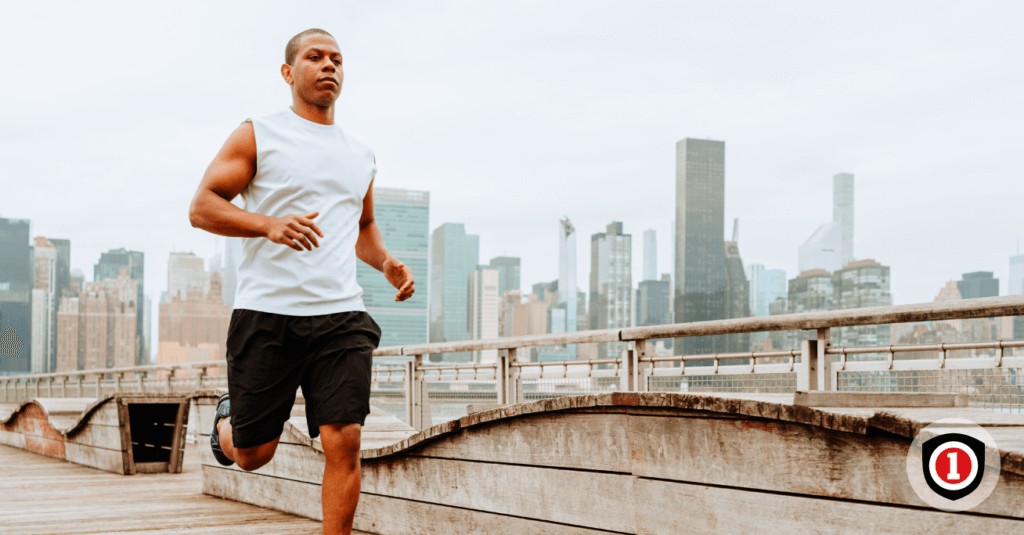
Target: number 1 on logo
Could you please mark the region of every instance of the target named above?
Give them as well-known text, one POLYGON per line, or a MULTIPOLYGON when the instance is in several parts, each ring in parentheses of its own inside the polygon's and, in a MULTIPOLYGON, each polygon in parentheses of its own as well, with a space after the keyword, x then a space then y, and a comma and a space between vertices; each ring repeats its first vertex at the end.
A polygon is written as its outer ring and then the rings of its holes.
POLYGON ((957 472, 957 453, 953 451, 946 454, 949 459, 949 473, 947 477, 948 480, 958 480, 961 478, 957 472))

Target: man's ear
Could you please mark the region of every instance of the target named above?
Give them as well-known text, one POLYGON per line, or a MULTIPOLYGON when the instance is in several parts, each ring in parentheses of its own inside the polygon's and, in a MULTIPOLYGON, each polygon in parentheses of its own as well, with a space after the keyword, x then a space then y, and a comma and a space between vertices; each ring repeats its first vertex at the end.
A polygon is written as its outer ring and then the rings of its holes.
POLYGON ((286 83, 290 85, 294 85, 294 80, 292 76, 292 66, 284 62, 281 67, 281 72, 282 76, 286 82, 286 83))

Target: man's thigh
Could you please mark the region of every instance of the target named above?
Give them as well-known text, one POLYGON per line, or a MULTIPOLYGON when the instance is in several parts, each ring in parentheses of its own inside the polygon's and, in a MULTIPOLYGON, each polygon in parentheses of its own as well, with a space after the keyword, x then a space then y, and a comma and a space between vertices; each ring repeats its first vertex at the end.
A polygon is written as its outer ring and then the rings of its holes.
POLYGON ((271 442, 282 434, 284 424, 289 418, 307 361, 302 351, 302 344, 308 343, 308 318, 280 315, 236 308, 232 313, 227 342, 228 384, 230 403, 233 446, 237 448, 251 448, 271 442))
POLYGON ((302 388, 306 403, 306 417, 311 436, 317 437, 321 426, 328 424, 363 424, 370 410, 369 403, 372 368, 372 352, 379 344, 381 332, 379 327, 366 311, 354 311, 315 317, 313 332, 316 349, 303 377, 302 388))

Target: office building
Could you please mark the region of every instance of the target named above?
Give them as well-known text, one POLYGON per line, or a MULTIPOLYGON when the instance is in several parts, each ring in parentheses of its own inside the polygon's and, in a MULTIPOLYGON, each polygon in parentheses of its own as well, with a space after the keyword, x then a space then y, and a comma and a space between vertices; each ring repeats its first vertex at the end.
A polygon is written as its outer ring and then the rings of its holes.
MULTIPOLYGON (((749 298, 749 285, 737 244, 737 234, 734 230, 733 241, 724 242, 726 265, 726 293, 727 317, 732 318, 750 317, 749 298)), ((741 352, 750 350, 750 333, 738 333, 726 336, 727 342, 727 352, 741 352)))
MULTIPOLYGON (((1024 255, 1019 254, 1010 258, 1009 285, 1008 295, 1017 295, 1024 294, 1024 255)), ((1013 338, 1019 340, 1024 338, 1024 316, 1016 316, 1013 321, 1013 338)))
MULTIPOLYGON (((676 324, 729 318, 731 308, 728 304, 726 249, 724 245, 725 142, 687 138, 677 143, 676 168, 676 208, 673 306, 676 324)), ((687 337, 673 347, 677 354, 706 354, 726 351, 730 344, 729 337, 687 337)))
POLYGON ((989 272, 979 271, 980 272, 964 273, 961 281, 956 282, 962 299, 968 299, 988 297, 995 297, 999 295, 999 280, 993 277, 993 273, 989 272))
POLYGON ((496 257, 490 260, 488 267, 497 270, 499 274, 499 283, 498 287, 499 295, 503 295, 510 290, 521 290, 520 283, 520 258, 516 257, 496 257))
POLYGON ((49 366, 51 351, 55 353, 56 348, 51 346, 56 326, 52 321, 57 304, 55 300, 56 290, 57 252, 55 247, 44 237, 36 237, 33 250, 34 262, 34 278, 32 294, 32 314, 31 373, 46 373, 50 371, 49 366))
POLYGON ((24 374, 31 372, 32 338, 31 322, 32 323, 33 256, 30 238, 30 222, 26 219, 16 219, 0 218, 0 375, 24 374))
POLYGON ((637 290, 636 310, 637 310, 636 326, 651 326, 668 324, 672 323, 671 312, 669 308, 669 297, 671 293, 671 282, 668 274, 664 274, 661 280, 649 280, 641 281, 637 290))
POLYGON ((840 173, 833 176, 833 221, 839 224, 840 230, 840 255, 841 265, 844 266, 855 259, 854 252, 854 175, 849 173, 840 173))
POLYGON ((207 272, 205 268, 205 261, 192 253, 173 252, 169 254, 168 267, 168 276, 166 300, 170 302, 173 298, 186 299, 188 292, 196 292, 205 293, 207 285, 207 272))
MULTIPOLYGON (((409 267, 415 280, 416 290, 412 297, 402 302, 395 302, 396 290, 379 271, 361 261, 357 262, 357 281, 363 291, 362 299, 368 312, 382 329, 381 347, 420 344, 428 342, 428 295, 435 290, 428 276, 429 248, 429 192, 390 188, 374 187, 374 216, 385 243, 392 255, 409 267)), ((461 282, 464 291, 466 283, 464 278, 461 282)))
MULTIPOLYGON (((467 299, 468 322, 467 326, 471 339, 476 340, 493 339, 499 337, 499 316, 500 300, 498 291, 499 285, 499 270, 481 267, 470 272, 468 278, 467 299)), ((498 350, 492 349, 473 352, 473 360, 477 363, 489 363, 497 361, 498 350)))
MULTIPOLYGON (((591 330, 630 327, 632 319, 632 312, 633 291, 631 281, 631 235, 623 233, 622 222, 612 222, 607 227, 606 232, 592 235, 591 248, 590 302, 589 321, 591 330)), ((628 344, 622 342, 609 342, 598 345, 598 358, 609 358, 618 357, 628 344)))
MULTIPOLYGON (((467 309, 467 284, 469 273, 479 266, 479 236, 466 234, 464 225, 460 223, 445 223, 434 230, 431 236, 430 293, 428 300, 430 343, 469 340, 467 309)), ((472 355, 467 352, 459 352, 440 355, 430 355, 430 361, 470 362, 472 355)))
MULTIPOLYGON (((890 290, 890 268, 870 259, 851 262, 833 274, 833 301, 835 310, 884 306, 892 306, 892 298, 890 290)), ((856 347, 890 345, 891 327, 882 325, 867 325, 863 326, 837 328, 832 330, 833 344, 839 346, 856 347)))
POLYGON ((159 304, 159 341, 157 361, 160 364, 175 364, 200 360, 217 360, 226 358, 226 342, 232 309, 222 301, 222 276, 220 272, 214 272, 209 275, 209 288, 206 293, 199 289, 191 289, 168 296, 167 302, 159 304))
POLYGON ((88 283, 76 297, 66 295, 62 300, 58 314, 57 372, 103 368, 136 366, 139 353, 139 339, 137 335, 137 315, 138 282, 130 278, 128 267, 121 268, 116 279, 107 278, 98 282, 88 283))
POLYGON ((760 317, 770 315, 770 307, 777 299, 787 297, 787 282, 785 271, 777 269, 773 270, 765 269, 765 265, 753 263, 748 266, 748 278, 750 286, 750 308, 751 316, 760 317))
POLYGON ((657 250, 656 231, 653 229, 643 231, 643 257, 642 270, 643 276, 642 280, 647 281, 653 281, 657 280, 657 250))
POLYGON ((53 245, 56 251, 55 281, 54 304, 51 317, 51 337, 47 369, 52 372, 56 369, 57 337, 58 332, 57 325, 57 316, 62 297, 71 290, 71 273, 70 264, 71 248, 70 241, 66 239, 58 239, 48 238, 49 242, 53 245))
MULTIPOLYGON (((137 251, 130 251, 123 248, 102 253, 99 261, 94 267, 94 281, 97 282, 109 279, 113 280, 118 279, 121 268, 127 268, 130 279, 136 281, 137 287, 136 297, 134 301, 139 306, 136 306, 136 336, 138 340, 146 341, 150 335, 144 330, 144 312, 142 304, 144 300, 144 253, 137 251)), ((138 353, 135 364, 140 365, 148 364, 150 356, 143 353, 147 342, 138 344, 138 353)))

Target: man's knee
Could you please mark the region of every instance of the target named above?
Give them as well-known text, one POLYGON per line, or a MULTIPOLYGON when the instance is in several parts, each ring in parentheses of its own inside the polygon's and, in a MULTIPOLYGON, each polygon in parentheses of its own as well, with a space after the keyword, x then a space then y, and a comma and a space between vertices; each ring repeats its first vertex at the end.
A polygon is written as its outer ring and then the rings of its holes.
POLYGON ((345 468, 354 469, 358 467, 361 436, 361 425, 354 423, 334 423, 319 426, 321 440, 327 462, 345 468))
POLYGON ((235 448, 235 461, 242 470, 251 471, 256 470, 270 462, 272 459, 276 450, 278 439, 276 439, 272 442, 249 448, 235 448))

